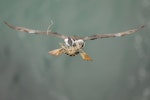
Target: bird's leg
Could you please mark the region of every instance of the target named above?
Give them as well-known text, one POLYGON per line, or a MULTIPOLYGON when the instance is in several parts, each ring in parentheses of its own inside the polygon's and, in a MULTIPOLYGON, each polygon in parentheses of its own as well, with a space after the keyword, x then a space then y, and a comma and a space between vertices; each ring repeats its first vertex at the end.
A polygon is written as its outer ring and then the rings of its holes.
POLYGON ((92 60, 92 58, 81 49, 79 50, 80 52, 80 56, 81 54, 82 59, 87 60, 92 60))
POLYGON ((64 49, 62 48, 58 48, 60 49, 56 49, 48 52, 48 54, 50 54, 56 56, 57 56, 61 55, 64 51, 64 49))

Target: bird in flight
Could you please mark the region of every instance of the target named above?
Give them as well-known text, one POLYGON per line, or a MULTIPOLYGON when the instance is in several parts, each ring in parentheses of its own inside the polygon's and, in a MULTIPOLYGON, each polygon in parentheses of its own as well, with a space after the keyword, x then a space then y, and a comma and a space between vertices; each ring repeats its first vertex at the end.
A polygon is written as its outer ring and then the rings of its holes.
POLYGON ((6 22, 4 22, 7 26, 15 30, 32 34, 45 34, 54 36, 60 38, 64 40, 64 43, 60 43, 60 45, 61 47, 57 49, 50 51, 47 53, 55 56, 58 56, 64 53, 65 54, 70 56, 74 56, 80 54, 83 60, 87 60, 88 61, 93 59, 83 50, 83 49, 85 45, 85 41, 90 40, 100 39, 103 38, 120 37, 124 36, 129 35, 138 31, 143 28, 144 28, 144 25, 141 26, 137 28, 121 32, 117 33, 107 34, 99 34, 88 36, 83 37, 75 36, 68 36, 60 34, 56 32, 46 31, 35 30, 23 27, 15 26, 10 24, 6 22))

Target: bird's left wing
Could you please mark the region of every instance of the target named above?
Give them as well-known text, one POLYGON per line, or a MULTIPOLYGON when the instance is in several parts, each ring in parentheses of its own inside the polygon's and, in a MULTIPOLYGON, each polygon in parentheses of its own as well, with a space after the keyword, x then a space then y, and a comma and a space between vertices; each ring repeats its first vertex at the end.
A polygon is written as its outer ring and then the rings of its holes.
POLYGON ((83 39, 84 41, 89 40, 93 40, 101 38, 106 38, 115 37, 119 37, 131 34, 136 32, 145 27, 144 26, 145 25, 140 26, 140 27, 133 29, 122 32, 111 34, 98 34, 90 36, 80 38, 83 39))
POLYGON ((7 26, 15 30, 17 30, 23 32, 34 34, 43 34, 47 35, 45 34, 50 35, 63 39, 67 38, 67 36, 60 34, 56 32, 43 31, 30 29, 28 28, 15 26, 10 24, 6 22, 4 22, 7 26))

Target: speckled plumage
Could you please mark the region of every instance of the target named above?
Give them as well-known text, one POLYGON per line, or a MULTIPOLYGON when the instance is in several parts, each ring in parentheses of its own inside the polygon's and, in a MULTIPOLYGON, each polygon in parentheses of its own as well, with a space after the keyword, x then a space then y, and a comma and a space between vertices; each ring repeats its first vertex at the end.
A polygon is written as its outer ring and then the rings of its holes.
POLYGON ((92 58, 86 54, 83 50, 84 45, 85 47, 85 41, 89 40, 93 40, 101 38, 102 38, 119 37, 131 34, 136 32, 145 27, 144 26, 144 25, 141 26, 137 28, 129 30, 126 31, 113 34, 98 34, 90 36, 83 37, 75 36, 69 36, 71 37, 63 35, 56 32, 47 31, 43 31, 30 29, 24 27, 20 27, 12 25, 6 22, 5 23, 6 25, 11 28, 15 30, 32 34, 45 34, 54 36, 59 38, 64 39, 64 43, 60 43, 61 48, 53 50, 48 52, 49 54, 57 56, 63 54, 63 53, 70 56, 76 56, 74 55, 80 54, 83 59, 86 60, 92 60, 92 58))

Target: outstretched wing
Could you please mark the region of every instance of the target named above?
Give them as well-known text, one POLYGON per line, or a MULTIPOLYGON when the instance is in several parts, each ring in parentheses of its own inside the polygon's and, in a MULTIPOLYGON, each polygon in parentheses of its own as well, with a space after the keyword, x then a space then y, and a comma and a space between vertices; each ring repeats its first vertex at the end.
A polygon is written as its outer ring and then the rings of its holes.
POLYGON ((142 26, 141 26, 137 28, 126 31, 113 34, 98 34, 94 35, 81 38, 82 39, 86 41, 87 40, 93 40, 101 38, 106 38, 115 37, 119 37, 131 34, 136 32, 145 27, 144 26, 143 24, 142 26))
POLYGON ((6 22, 4 22, 7 26, 15 30, 17 30, 23 32, 29 33, 33 34, 31 33, 36 34, 45 34, 55 36, 59 38, 60 38, 64 39, 68 37, 66 36, 65 36, 56 32, 43 31, 30 29, 23 27, 14 26, 6 22))

